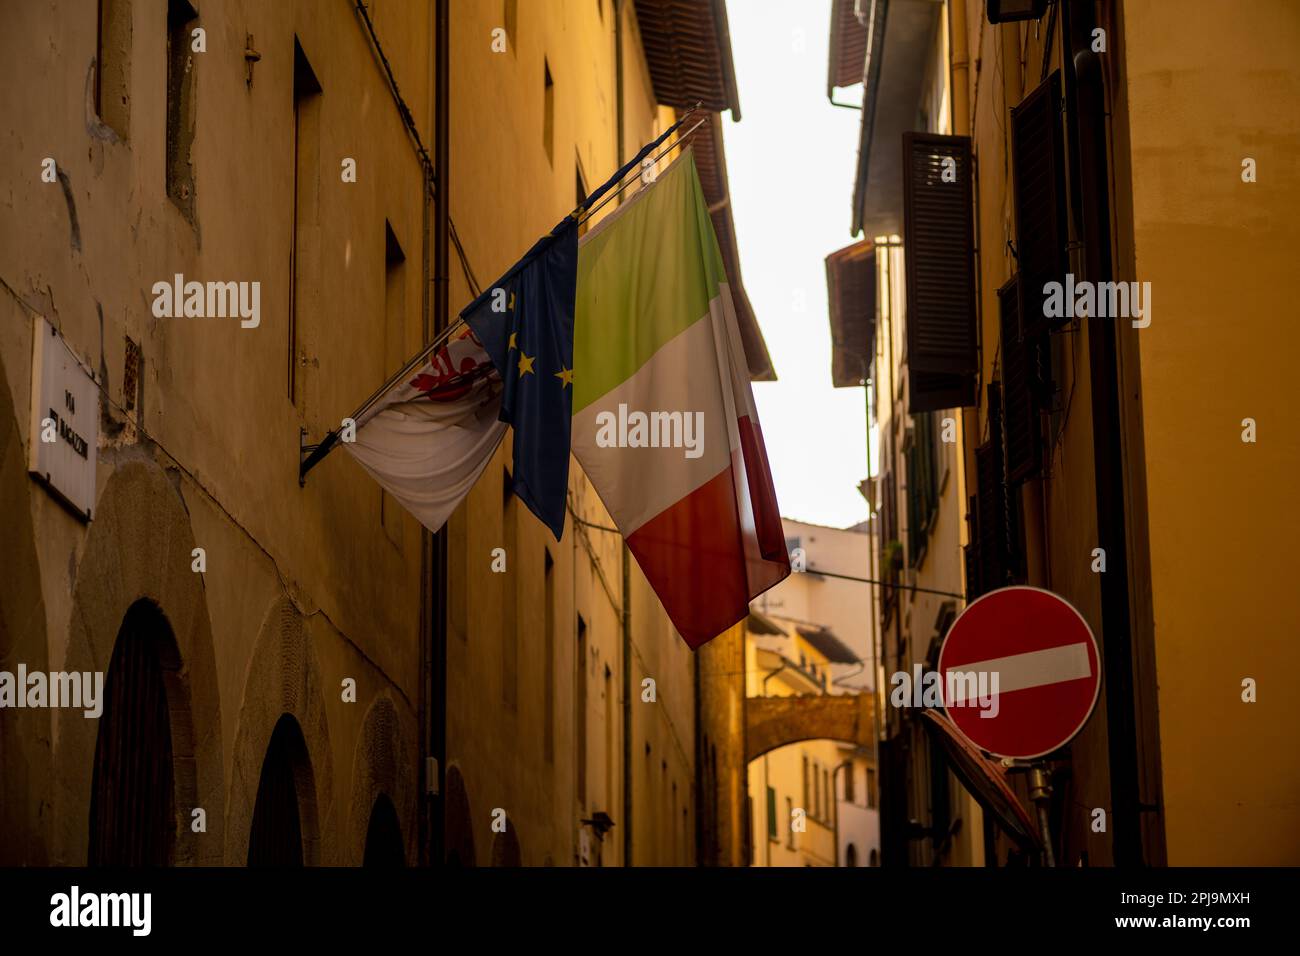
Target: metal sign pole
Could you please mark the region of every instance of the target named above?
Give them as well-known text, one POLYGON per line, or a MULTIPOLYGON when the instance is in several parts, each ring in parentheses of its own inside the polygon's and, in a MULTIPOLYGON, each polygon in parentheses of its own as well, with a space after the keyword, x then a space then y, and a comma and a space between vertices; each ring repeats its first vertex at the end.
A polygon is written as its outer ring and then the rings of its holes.
POLYGON ((1044 862, 1047 867, 1056 867, 1050 829, 1048 811, 1052 790, 1050 774, 1043 763, 1035 763, 1029 769, 1029 794, 1036 807, 1038 821, 1043 843, 1044 862))

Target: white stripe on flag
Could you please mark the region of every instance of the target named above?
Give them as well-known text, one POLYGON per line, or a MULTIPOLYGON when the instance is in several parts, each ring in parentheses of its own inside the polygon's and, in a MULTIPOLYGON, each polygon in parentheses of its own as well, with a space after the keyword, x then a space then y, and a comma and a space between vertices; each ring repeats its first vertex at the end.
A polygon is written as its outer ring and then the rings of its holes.
MULTIPOLYGON (((1042 650, 950 667, 947 673, 998 673, 998 694, 1086 678, 1092 675, 1086 642, 1080 642, 1042 650)), ((954 681, 952 705, 961 705, 966 698, 967 682, 954 681)))

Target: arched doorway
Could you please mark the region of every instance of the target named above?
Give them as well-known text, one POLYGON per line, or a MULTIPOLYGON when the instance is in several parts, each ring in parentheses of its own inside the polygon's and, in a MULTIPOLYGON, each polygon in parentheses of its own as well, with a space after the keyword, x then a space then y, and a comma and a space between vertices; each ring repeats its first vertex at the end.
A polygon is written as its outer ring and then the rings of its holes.
POLYGON ((846 848, 845 857, 845 867, 858 867, 858 857, 857 850, 854 844, 850 843, 846 848))
POLYGON ((403 867, 405 863, 403 843, 398 816, 391 800, 383 793, 376 800, 371 812, 365 847, 363 865, 367 867, 403 867))
POLYGON ((162 866, 172 863, 176 831, 172 738, 164 671, 179 668, 179 657, 171 628, 159 607, 143 599, 129 607, 118 634, 107 673, 94 757, 90 807, 88 862, 90 866, 162 866))
POLYGON ((313 790, 310 762, 305 741, 297 721, 289 714, 283 714, 277 722, 268 745, 262 767, 249 838, 248 866, 278 866, 299 867, 304 865, 302 818, 299 800, 300 789, 309 795, 313 790))
POLYGON ((496 834, 493 843, 492 850, 491 867, 518 867, 522 866, 521 850, 513 823, 507 819, 506 830, 496 834))
POLYGON ((457 766, 449 766, 446 773, 445 787, 446 791, 444 817, 445 849, 446 862, 449 867, 472 867, 477 865, 469 797, 463 775, 457 766))

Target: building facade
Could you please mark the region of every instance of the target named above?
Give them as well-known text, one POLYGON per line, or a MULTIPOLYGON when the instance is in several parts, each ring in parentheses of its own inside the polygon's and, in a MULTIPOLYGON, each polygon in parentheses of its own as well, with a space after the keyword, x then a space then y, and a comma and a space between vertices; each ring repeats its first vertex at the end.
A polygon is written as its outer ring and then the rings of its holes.
MULTIPOLYGON (((951 123, 946 8, 941 4, 898 4, 874 35, 859 18, 851 1, 833 7, 830 89, 864 83, 864 111, 851 228, 866 237, 827 258, 833 342, 833 382, 840 387, 867 386, 867 435, 876 437, 873 472, 863 487, 879 531, 874 577, 879 581, 879 700, 881 711, 882 852, 885 864, 982 863, 983 823, 980 807, 958 782, 912 709, 891 706, 888 694, 893 674, 934 669, 944 636, 963 604, 964 478, 960 465, 964 418, 942 398, 918 408, 911 396, 936 384, 936 375, 909 362, 907 263, 901 235, 903 222, 899 133, 903 128, 943 133, 951 123)), ((951 384, 938 380, 937 389, 951 391, 951 384)))
MULTIPOLYGON (((0 709, 0 856, 6 864, 416 864, 439 848, 458 865, 689 864, 697 860, 697 669, 577 466, 571 468, 571 521, 558 544, 509 493, 507 440, 438 543, 345 456, 334 456, 298 481, 302 444, 321 437, 435 334, 433 209, 437 40, 434 4, 99 0, 66 10, 49 3, 7 5, 0 17, 0 99, 8 227, 0 237, 0 531, 6 572, 0 585, 0 670, 103 675, 102 715, 66 708, 0 709), (433 693, 434 634, 445 627, 445 700, 433 693), (48 430, 64 459, 45 469, 41 437, 48 430)), ((692 141, 740 307, 752 375, 772 375, 736 266, 718 114, 739 112, 721 3, 683 20, 653 0, 538 4, 484 0, 452 5, 448 192, 456 250, 447 283, 454 313, 642 145, 700 100, 710 119, 692 141), (677 60, 682 31, 692 31, 692 65, 677 60)))
MULTIPOLYGON (((831 86, 864 82, 862 140, 853 218, 890 270, 855 279, 877 307, 846 291, 832 308, 832 326, 844 330, 842 367, 870 379, 880 430, 880 477, 875 496, 885 542, 894 521, 905 521, 901 565, 906 573, 925 513, 925 562, 939 534, 953 611, 999 587, 1022 583, 1059 593, 1081 612, 1103 649, 1101 698, 1075 740, 1045 759, 1052 783, 1048 836, 1060 865, 1224 865, 1295 863, 1300 847, 1291 811, 1300 771, 1271 729, 1295 718, 1290 697, 1264 701, 1256 673, 1287 673, 1296 652, 1274 636, 1294 629, 1295 613, 1275 575, 1294 517, 1269 514, 1284 497, 1298 442, 1285 431, 1266 439, 1262 422, 1283 420, 1280 355, 1294 353, 1295 329, 1279 325, 1285 256, 1294 223, 1276 211, 1296 206, 1295 179, 1259 173, 1296 143, 1298 127, 1275 110, 1298 92, 1286 53, 1300 32, 1300 17, 1288 3, 1262 3, 1244 17, 1215 3, 1027 3, 1019 19, 991 4, 956 0, 943 4, 837 4, 831 86), (915 433, 951 421, 953 440, 899 466, 889 409, 915 433), (1252 557, 1196 562, 1198 514, 1218 513, 1211 551, 1252 557), (931 472, 951 472, 954 502, 930 506, 931 472), (1213 388, 1188 380, 1200 368, 1215 368, 1213 388), (1203 779, 1206 755, 1218 766, 1214 786, 1203 779), (1238 315, 1231 334, 1220 319, 1238 315)), ((917 844, 934 839, 936 796, 927 822, 916 790, 934 756, 888 743, 881 764, 884 862, 928 863, 917 844)), ((967 851, 938 862, 1032 863, 986 814, 967 851)), ((861 244, 838 253, 837 268, 862 258, 861 244)), ((899 646, 898 661, 934 660, 899 646)), ((1011 775, 1028 807, 1024 775, 1011 775)))

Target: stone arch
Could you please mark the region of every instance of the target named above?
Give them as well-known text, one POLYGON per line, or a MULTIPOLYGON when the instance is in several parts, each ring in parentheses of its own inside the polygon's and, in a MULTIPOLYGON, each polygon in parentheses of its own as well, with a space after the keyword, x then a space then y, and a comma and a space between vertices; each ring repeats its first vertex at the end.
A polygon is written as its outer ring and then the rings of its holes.
POLYGON ((247 667, 231 766, 229 794, 227 805, 225 858, 229 864, 244 865, 248 858, 250 832, 265 756, 277 724, 286 713, 295 719, 305 747, 305 767, 294 767, 303 841, 303 856, 306 866, 334 863, 337 847, 322 842, 323 824, 332 814, 332 761, 320 669, 303 617, 286 597, 275 598, 263 619, 257 642, 247 667))
MULTIPOLYGON (((0 542, 4 542, 5 570, 0 576, 0 670, 15 672, 20 661, 31 670, 48 671, 47 624, 33 521, 31 496, 34 485, 27 473, 27 452, 2 361, 0 361, 0 542)), ((51 721, 49 711, 6 708, 0 711, 0 802, 0 866, 47 865, 48 857, 47 838, 41 822, 41 806, 50 793, 51 766, 51 721)))
MULTIPOLYGON (((170 627, 176 655, 164 672, 171 736, 177 829, 172 861, 175 865, 214 865, 221 862, 223 799, 220 701, 203 577, 191 570, 194 537, 183 500, 161 467, 146 457, 120 460, 98 498, 78 565, 68 628, 68 648, 62 671, 107 672, 119 632, 130 608, 143 599, 160 609, 170 627), (197 807, 206 810, 207 832, 194 833, 191 826, 191 811, 197 807)), ((86 862, 89 838, 88 818, 98 723, 75 710, 54 710, 56 786, 52 822, 56 861, 67 866, 86 862)))
POLYGON ((792 743, 816 739, 833 739, 868 747, 873 746, 874 724, 872 713, 872 694, 847 694, 747 698, 745 704, 746 744, 746 764, 768 752, 792 743))
POLYGON ((458 766, 452 765, 447 768, 444 786, 444 837, 445 857, 448 865, 472 867, 477 865, 470 800, 463 776, 458 766))
POLYGON ((371 703, 364 717, 353 760, 351 804, 349 814, 349 843, 347 861, 360 866, 365 860, 367 839, 378 799, 383 796, 390 802, 400 827, 403 858, 409 863, 413 862, 416 844, 417 784, 414 773, 415 759, 410 741, 414 735, 411 719, 403 720, 403 710, 396 705, 389 690, 385 690, 371 703))

